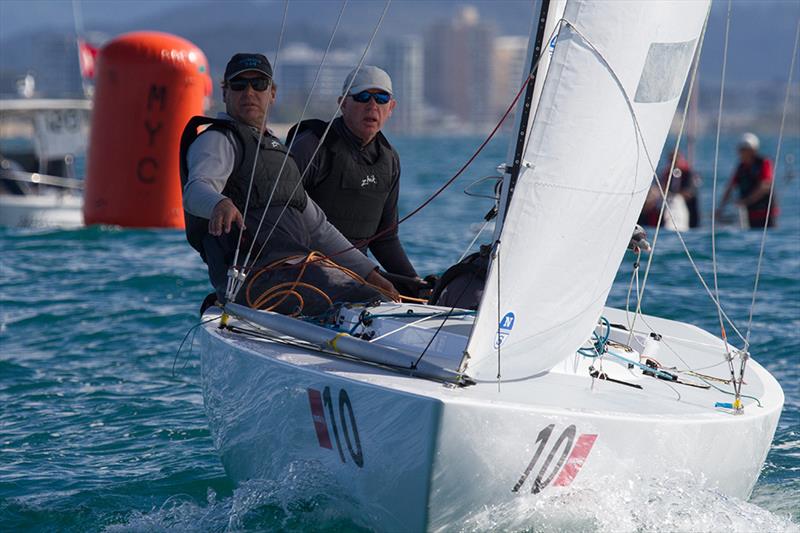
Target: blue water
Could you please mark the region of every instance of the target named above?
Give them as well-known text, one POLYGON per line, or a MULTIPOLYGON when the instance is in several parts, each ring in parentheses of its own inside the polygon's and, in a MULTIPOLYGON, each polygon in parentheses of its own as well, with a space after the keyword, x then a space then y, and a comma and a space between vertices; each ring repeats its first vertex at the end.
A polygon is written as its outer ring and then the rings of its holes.
MULTIPOLYGON (((181 339, 197 319, 198 305, 209 289, 203 264, 176 230, 145 231, 95 227, 72 231, 0 230, 0 531, 251 531, 366 530, 349 511, 354 503, 320 485, 310 489, 301 474, 236 488, 227 478, 216 455, 203 411, 197 355, 184 352, 172 368, 181 339)), ((781 381, 787 400, 772 447, 754 493, 745 503, 676 479, 627 493, 597 491, 574 494, 568 505, 559 499, 529 506, 484 510, 453 528, 466 530, 597 531, 797 531, 800 517, 800 379, 797 333, 800 329, 800 177, 786 181, 784 168, 778 168, 778 192, 783 212, 778 229, 770 231, 753 324, 753 355, 781 381)), ((460 191, 467 182, 490 173, 505 157, 505 140, 493 141, 454 188, 400 229, 415 266, 423 273, 441 271, 460 256, 489 206, 486 200, 465 197, 460 191)), ((644 307, 647 313, 688 321, 716 332, 717 317, 673 234, 660 235, 644 307)), ((396 142, 403 161, 402 212, 408 212, 457 169, 479 143, 479 139, 401 139, 396 142)), ((722 303, 740 328, 745 327, 761 233, 721 228, 717 241, 722 303)), ((708 225, 684 236, 704 276, 711 276, 710 233, 708 225)), ((708 140, 699 146, 697 166, 705 178, 703 200, 709 204, 714 146, 708 140)), ((631 260, 627 256, 611 296, 610 304, 623 307, 631 260)), ((725 139, 720 166, 723 182, 733 168, 734 139, 725 139)), ((800 161, 800 138, 789 141, 788 150, 800 161)), ((765 153, 774 154, 775 139, 765 139, 765 153)))

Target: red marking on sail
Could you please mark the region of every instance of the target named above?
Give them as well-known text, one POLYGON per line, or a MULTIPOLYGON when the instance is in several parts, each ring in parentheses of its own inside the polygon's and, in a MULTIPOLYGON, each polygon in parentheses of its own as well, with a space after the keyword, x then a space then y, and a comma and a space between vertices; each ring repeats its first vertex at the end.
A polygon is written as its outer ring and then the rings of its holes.
POLYGON ((332 449, 332 445, 328 431, 326 418, 324 412, 323 403, 320 391, 310 388, 307 389, 310 403, 312 418, 320 447, 332 449))
POLYGON ((590 452, 598 435, 581 434, 578 439, 565 465, 554 482, 554 486, 567 486, 574 480, 590 452))

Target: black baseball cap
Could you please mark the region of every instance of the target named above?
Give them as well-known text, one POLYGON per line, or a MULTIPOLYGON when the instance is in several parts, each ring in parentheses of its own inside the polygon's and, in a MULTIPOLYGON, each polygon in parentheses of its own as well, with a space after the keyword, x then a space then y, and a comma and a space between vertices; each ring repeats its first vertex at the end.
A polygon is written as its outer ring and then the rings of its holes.
POLYGON ((225 69, 224 80, 227 81, 244 72, 250 71, 259 72, 271 79, 273 74, 272 68, 268 60, 263 54, 253 53, 236 53, 229 61, 225 69))

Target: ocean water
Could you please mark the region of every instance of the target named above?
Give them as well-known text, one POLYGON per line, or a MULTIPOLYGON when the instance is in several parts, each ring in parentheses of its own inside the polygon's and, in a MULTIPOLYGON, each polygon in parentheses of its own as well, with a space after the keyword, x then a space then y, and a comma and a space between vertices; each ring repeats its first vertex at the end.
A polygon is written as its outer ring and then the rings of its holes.
MULTIPOLYGON (((94 227, 72 231, 0 229, 0 531, 369 531, 353 511, 358 505, 328 483, 323 473, 291 467, 281 478, 235 487, 225 474, 214 449, 203 410, 198 355, 187 350, 175 357, 182 338, 196 321, 199 304, 209 289, 203 264, 178 231, 94 227)), ((741 501, 704 488, 696 479, 680 476, 609 488, 598 484, 530 499, 522 497, 511 506, 480 509, 452 529, 467 531, 800 531, 800 262, 800 176, 779 165, 777 183, 782 212, 779 228, 769 231, 753 324, 753 356, 775 375, 785 390, 786 403, 769 456, 750 500, 741 501)), ((421 273, 439 272, 457 260, 479 227, 490 201, 461 194, 464 185, 490 173, 505 157, 505 140, 493 141, 459 181, 429 207, 401 227, 401 235, 414 264, 421 273)), ((644 306, 647 313, 679 319, 716 332, 717 316, 673 233, 660 234, 644 306)), ((403 165, 401 212, 409 212, 466 161, 481 139, 397 139, 403 165)), ((717 235, 720 292, 723 305, 740 327, 746 327, 761 232, 743 232, 726 225, 717 235)), ((706 138, 699 146, 696 166, 704 177, 705 227, 685 233, 685 240, 703 275, 711 279, 709 212, 714 142, 706 138)), ((632 259, 626 256, 610 299, 610 304, 623 307, 632 259)), ((720 164, 720 188, 733 169, 735 138, 724 139, 720 164)), ((792 138, 783 149, 800 161, 800 139, 792 138)), ((763 139, 766 154, 775 154, 775 139, 763 139)))

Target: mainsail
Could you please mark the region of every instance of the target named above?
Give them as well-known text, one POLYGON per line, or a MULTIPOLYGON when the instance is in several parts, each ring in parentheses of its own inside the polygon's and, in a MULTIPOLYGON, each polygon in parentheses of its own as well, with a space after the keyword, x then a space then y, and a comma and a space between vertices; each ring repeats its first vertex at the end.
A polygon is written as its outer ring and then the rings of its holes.
POLYGON ((467 348, 466 373, 476 380, 521 379, 544 371, 571 354, 589 338, 604 305, 646 195, 696 49, 709 8, 709 1, 624 2, 568 0, 522 161, 522 166, 496 247, 497 256, 491 265, 475 326, 467 348))

